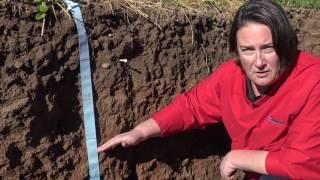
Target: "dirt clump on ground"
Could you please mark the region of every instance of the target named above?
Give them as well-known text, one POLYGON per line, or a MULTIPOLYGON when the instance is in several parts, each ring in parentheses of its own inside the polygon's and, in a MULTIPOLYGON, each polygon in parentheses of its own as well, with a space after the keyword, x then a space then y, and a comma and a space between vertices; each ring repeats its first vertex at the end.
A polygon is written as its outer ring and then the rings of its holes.
MULTIPOLYGON (((74 23, 63 16, 63 11, 57 14, 60 23, 53 20, 47 22, 44 37, 40 36, 42 23, 34 20, 35 9, 29 5, 13 6, 7 1, 0 5, 0 174, 0 179, 89 179, 83 121, 82 116, 79 74, 79 48, 77 32, 74 23)), ((229 21, 213 19, 202 15, 189 15, 188 19, 181 11, 173 12, 170 19, 161 23, 161 28, 141 17, 115 9, 113 13, 106 11, 104 6, 90 5, 82 9, 89 40, 98 136, 98 142, 102 143, 118 133, 127 131, 170 102, 179 93, 189 89, 207 76, 220 64, 230 56, 227 50, 227 34, 230 27, 229 21), (128 59, 127 63, 121 62, 120 59, 128 59)), ((196 130, 179 134, 163 139, 158 138, 146 141, 135 147, 125 149, 118 147, 108 153, 100 153, 100 170, 103 179, 220 179, 219 166, 221 158, 230 148, 229 138, 222 124, 211 126, 204 130, 196 130)), ((298 33, 301 48, 320 54, 319 11, 307 9, 289 9, 288 13, 298 33)), ((240 179, 244 176, 240 173, 236 178, 240 179)))

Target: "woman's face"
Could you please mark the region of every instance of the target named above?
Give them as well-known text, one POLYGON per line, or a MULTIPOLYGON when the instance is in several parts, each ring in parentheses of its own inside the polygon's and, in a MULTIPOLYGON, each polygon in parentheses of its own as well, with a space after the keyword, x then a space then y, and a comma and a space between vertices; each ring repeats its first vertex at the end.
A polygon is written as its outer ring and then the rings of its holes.
POLYGON ((280 69, 280 63, 279 58, 274 48, 273 44, 272 35, 269 27, 263 24, 249 22, 244 26, 240 28, 237 32, 237 48, 241 64, 247 76, 251 81, 254 90, 257 96, 265 92, 277 79, 279 75, 280 69))

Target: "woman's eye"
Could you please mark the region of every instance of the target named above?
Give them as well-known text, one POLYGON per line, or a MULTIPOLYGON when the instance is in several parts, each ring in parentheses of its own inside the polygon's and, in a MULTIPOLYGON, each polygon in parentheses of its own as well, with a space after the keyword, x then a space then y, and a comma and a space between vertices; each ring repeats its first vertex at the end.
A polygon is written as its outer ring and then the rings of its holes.
POLYGON ((264 48, 263 51, 265 53, 270 53, 274 52, 274 48, 271 46, 264 48))
POLYGON ((241 50, 243 54, 248 55, 250 55, 254 53, 254 50, 252 49, 243 49, 241 50))

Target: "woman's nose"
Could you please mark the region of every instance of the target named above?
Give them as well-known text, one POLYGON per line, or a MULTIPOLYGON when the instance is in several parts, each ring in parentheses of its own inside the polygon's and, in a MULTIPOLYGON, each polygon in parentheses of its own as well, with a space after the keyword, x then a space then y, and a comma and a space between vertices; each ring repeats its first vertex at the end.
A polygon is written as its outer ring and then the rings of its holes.
POLYGON ((260 52, 256 52, 256 56, 255 65, 257 68, 261 68, 265 66, 265 60, 262 53, 260 52))

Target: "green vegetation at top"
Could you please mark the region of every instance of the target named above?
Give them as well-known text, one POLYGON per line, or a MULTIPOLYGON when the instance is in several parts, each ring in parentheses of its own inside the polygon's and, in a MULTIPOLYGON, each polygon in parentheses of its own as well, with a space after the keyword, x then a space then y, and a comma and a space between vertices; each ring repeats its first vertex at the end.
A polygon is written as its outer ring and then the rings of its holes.
MULTIPOLYGON (((128 9, 142 15, 146 17, 148 13, 146 12, 150 11, 160 12, 159 9, 165 9, 169 7, 173 7, 180 8, 188 10, 192 10, 206 14, 213 10, 217 13, 223 13, 227 12, 231 13, 235 11, 242 4, 248 0, 72 0, 74 1, 87 4, 98 3, 102 3, 107 7, 111 7, 114 5, 119 5, 125 9, 128 9)), ((44 20, 50 11, 55 14, 55 5, 64 10, 66 14, 68 14, 65 8, 64 4, 64 0, 29 0, 37 5, 38 12, 36 15, 37 20, 44 20)), ((274 0, 279 3, 284 7, 293 7, 300 8, 307 7, 311 8, 320 9, 320 0, 274 0)))
POLYGON ((307 7, 311 8, 320 9, 320 0, 275 0, 283 6, 286 7, 299 7, 297 8, 303 7, 307 7))
MULTIPOLYGON (((157 19, 152 19, 149 14, 156 14, 156 18, 162 15, 167 15, 166 10, 170 10, 173 8, 183 9, 187 16, 191 11, 198 12, 214 18, 212 19, 221 18, 230 18, 239 7, 242 4, 248 0, 71 0, 78 2, 82 5, 97 3, 102 4, 106 6, 106 8, 111 8, 113 11, 113 6, 117 6, 122 8, 136 13, 147 19, 151 20, 153 22, 157 25, 157 19)), ((54 17, 58 20, 56 15, 55 6, 63 10, 66 15, 70 17, 69 13, 66 8, 64 0, 28 0, 37 6, 37 11, 35 18, 43 22, 43 25, 41 35, 43 35, 43 33, 45 22, 49 13, 53 13, 54 17)), ((320 9, 320 0, 274 0, 279 3, 284 7, 289 7, 302 8, 306 7, 316 9, 320 9)))

